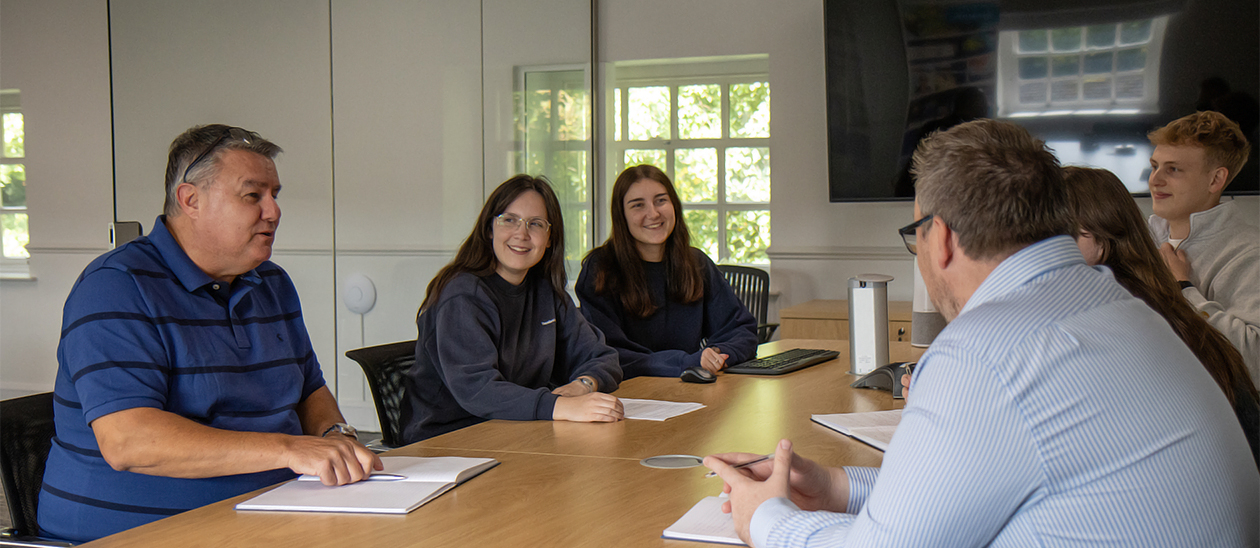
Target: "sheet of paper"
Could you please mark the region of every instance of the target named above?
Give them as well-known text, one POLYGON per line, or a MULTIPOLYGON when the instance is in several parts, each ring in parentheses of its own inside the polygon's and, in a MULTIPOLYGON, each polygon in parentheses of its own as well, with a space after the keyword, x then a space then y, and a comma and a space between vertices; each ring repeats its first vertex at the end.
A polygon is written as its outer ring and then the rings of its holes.
POLYGON ((731 515, 721 512, 721 505, 727 497, 711 496, 700 501, 678 520, 664 531, 662 536, 666 538, 739 545, 744 545, 736 533, 731 515))
POLYGON ((626 419, 662 421, 706 407, 699 403, 677 402, 621 398, 624 408, 626 419))

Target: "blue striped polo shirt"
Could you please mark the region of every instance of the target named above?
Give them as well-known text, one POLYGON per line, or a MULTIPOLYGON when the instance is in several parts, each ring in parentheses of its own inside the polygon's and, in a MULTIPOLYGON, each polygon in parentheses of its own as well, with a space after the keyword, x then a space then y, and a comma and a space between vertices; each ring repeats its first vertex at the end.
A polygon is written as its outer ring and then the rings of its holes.
POLYGON ((140 406, 161 409, 211 427, 227 430, 303 434, 296 406, 325 383, 303 322, 298 295, 288 275, 270 260, 240 276, 230 285, 214 280, 196 266, 167 230, 164 217, 158 217, 152 232, 93 260, 77 280, 64 306, 54 397, 55 433, 38 505, 40 526, 46 535, 78 541, 87 541, 292 478, 294 474, 287 469, 204 479, 183 479, 116 471, 104 460, 89 424, 96 418, 140 406))

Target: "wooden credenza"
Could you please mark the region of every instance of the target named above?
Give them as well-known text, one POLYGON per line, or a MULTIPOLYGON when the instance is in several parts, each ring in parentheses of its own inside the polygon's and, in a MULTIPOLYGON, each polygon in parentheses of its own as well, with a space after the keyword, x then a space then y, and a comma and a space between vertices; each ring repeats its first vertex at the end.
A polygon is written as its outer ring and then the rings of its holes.
MULTIPOLYGON (((849 336, 849 308, 847 300, 814 300, 785 308, 780 311, 780 337, 784 339, 838 339, 847 340, 849 336)), ((910 341, 912 303, 903 301, 888 301, 889 341, 910 341)))

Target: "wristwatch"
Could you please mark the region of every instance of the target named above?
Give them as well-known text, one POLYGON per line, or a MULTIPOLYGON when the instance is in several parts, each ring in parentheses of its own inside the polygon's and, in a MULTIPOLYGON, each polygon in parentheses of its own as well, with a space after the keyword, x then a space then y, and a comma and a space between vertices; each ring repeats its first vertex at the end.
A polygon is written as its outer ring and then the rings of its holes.
POLYGON ((333 432, 334 430, 341 434, 351 437, 357 440, 357 430, 352 426, 346 423, 335 423, 327 429, 321 434, 321 437, 326 437, 328 433, 333 432))
POLYGON ((594 382, 589 378, 584 376, 577 379, 577 380, 587 387, 591 392, 596 392, 596 386, 594 382))

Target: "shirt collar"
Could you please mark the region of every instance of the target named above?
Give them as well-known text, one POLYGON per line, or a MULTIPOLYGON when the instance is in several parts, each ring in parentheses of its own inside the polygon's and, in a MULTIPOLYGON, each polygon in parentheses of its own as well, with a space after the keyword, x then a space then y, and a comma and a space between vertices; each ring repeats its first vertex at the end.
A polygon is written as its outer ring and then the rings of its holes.
POLYGON ((1086 265, 1085 261, 1076 243, 1070 236, 1060 235, 1037 242, 1019 251, 1002 261, 986 278, 972 295, 959 313, 960 316, 971 309, 998 298, 1017 289, 1033 279, 1047 272, 1075 264, 1086 265))
MULTIPOLYGON (((148 236, 163 258, 168 267, 187 291, 191 292, 216 281, 197 266, 182 248, 169 231, 166 225, 166 215, 161 215, 156 218, 153 229, 148 236)), ((254 268, 238 277, 251 286, 255 286, 261 283, 261 277, 254 268)))

